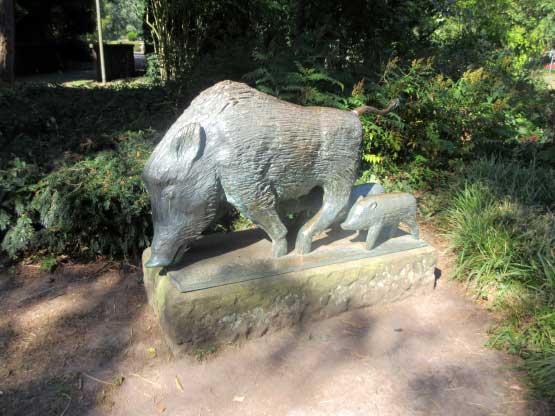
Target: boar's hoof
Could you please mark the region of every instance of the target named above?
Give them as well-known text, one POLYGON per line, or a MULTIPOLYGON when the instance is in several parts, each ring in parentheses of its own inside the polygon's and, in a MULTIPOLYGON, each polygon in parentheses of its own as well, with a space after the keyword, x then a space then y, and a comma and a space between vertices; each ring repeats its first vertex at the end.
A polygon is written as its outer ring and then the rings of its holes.
POLYGON ((287 245, 287 240, 284 238, 273 242, 272 250, 274 258, 275 257, 281 257, 287 255, 288 248, 287 245))
POLYGON ((296 241, 295 250, 296 254, 300 255, 304 255, 310 253, 312 244, 312 239, 309 237, 300 233, 299 234, 296 241))

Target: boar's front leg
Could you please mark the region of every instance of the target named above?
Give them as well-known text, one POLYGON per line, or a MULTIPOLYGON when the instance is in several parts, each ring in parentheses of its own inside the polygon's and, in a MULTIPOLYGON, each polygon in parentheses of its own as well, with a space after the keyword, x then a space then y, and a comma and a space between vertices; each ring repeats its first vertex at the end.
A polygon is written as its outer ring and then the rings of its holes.
POLYGON ((287 233, 287 229, 281 220, 277 212, 274 208, 256 208, 250 210, 250 216, 252 221, 259 226, 268 234, 272 241, 272 252, 274 257, 280 257, 286 255, 288 247, 286 237, 287 233))
POLYGON ((299 255, 307 254, 311 251, 312 237, 324 231, 331 226, 338 216, 348 203, 350 195, 351 187, 347 183, 344 187, 338 186, 333 189, 324 188, 323 203, 322 207, 315 216, 310 219, 300 230, 297 236, 295 250, 299 255))

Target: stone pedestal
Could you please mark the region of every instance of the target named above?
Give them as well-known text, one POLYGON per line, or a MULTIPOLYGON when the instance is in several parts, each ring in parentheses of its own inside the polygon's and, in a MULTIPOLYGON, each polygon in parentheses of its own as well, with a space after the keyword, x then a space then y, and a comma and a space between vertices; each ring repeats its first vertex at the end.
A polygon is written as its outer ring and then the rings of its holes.
MULTIPOLYGON (((394 302, 412 294, 433 291, 435 278, 436 251, 425 242, 403 235, 383 243, 371 251, 365 250, 363 240, 354 234, 336 232, 320 238, 315 244, 315 250, 307 256, 290 255, 277 259, 270 258, 271 244, 258 229, 237 233, 207 236, 187 254, 187 262, 174 270, 144 269, 144 281, 149 301, 158 317, 162 329, 173 352, 178 353, 199 347, 216 345, 262 335, 307 320, 323 319, 353 309, 394 302)), ((148 248, 143 254, 143 265, 148 259, 151 252, 148 248)))

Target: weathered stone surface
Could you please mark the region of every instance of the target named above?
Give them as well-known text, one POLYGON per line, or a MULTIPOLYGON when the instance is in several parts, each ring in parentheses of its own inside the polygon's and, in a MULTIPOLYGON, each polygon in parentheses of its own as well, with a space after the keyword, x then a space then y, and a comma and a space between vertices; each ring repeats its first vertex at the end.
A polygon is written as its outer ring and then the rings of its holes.
MULTIPOLYGON (((307 269, 185 293, 180 292, 166 275, 160 275, 160 268, 144 268, 144 280, 149 302, 153 307, 172 350, 176 353, 188 350, 195 346, 223 344, 251 337, 259 337, 270 331, 294 325, 304 320, 313 320, 327 318, 352 309, 393 302, 415 293, 433 290, 435 265, 437 256, 435 251, 430 245, 400 252, 307 269)), ((150 248, 143 253, 143 265, 150 257, 150 248)))

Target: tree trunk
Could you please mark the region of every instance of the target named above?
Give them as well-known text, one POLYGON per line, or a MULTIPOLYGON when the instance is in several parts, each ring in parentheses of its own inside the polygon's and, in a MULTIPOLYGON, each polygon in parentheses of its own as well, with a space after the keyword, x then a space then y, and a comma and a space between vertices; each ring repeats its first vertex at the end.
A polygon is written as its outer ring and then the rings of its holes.
POLYGON ((306 16, 305 12, 306 8, 306 0, 296 0, 295 22, 294 45, 295 48, 298 49, 300 45, 300 38, 304 32, 306 21, 306 16))
POLYGON ((0 80, 10 84, 14 82, 14 65, 15 43, 14 2, 13 0, 0 0, 0 80))

